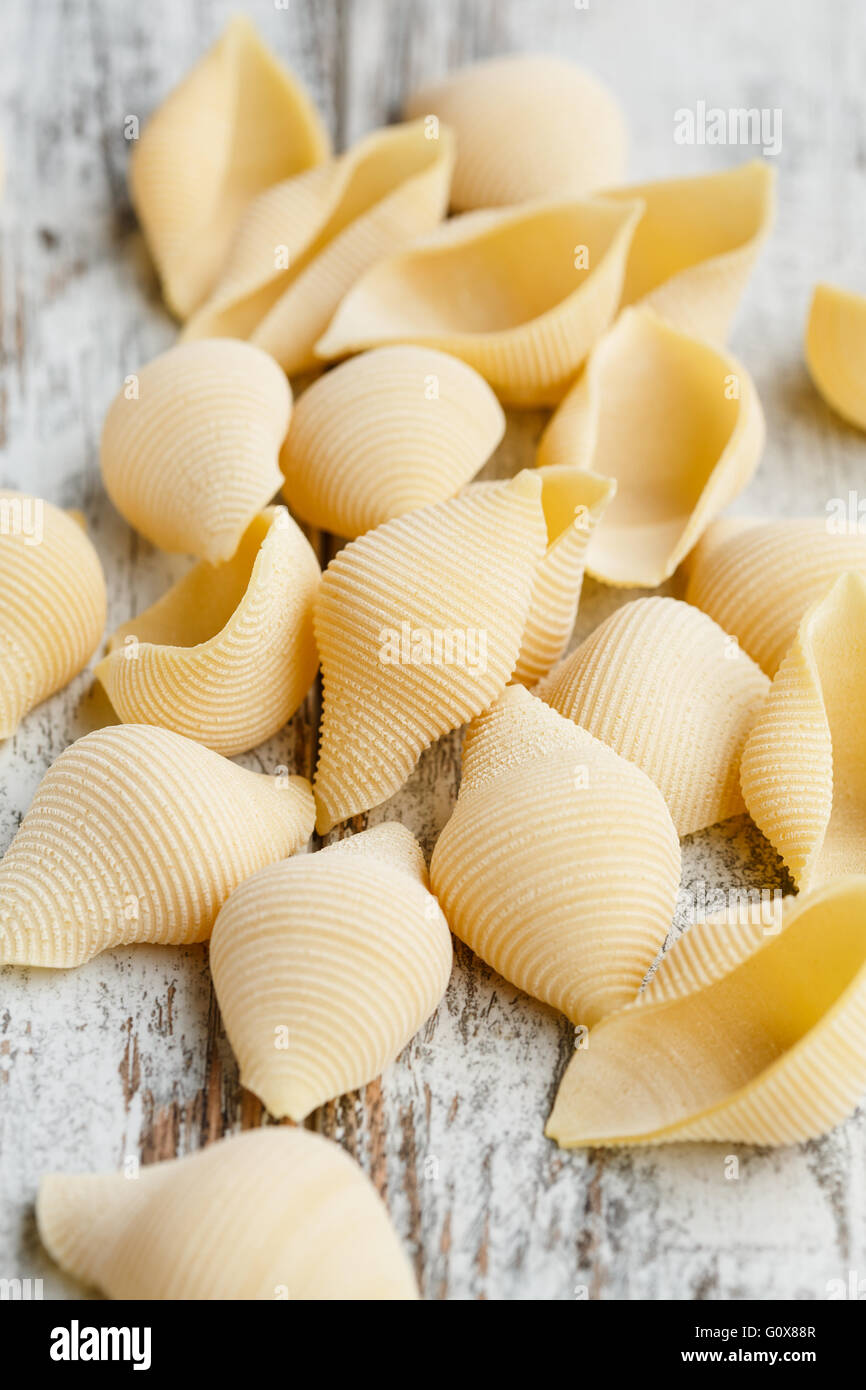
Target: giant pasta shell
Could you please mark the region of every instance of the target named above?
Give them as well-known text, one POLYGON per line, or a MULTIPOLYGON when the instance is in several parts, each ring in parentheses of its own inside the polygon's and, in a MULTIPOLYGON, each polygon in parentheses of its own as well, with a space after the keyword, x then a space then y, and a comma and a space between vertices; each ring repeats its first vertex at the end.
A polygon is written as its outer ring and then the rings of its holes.
POLYGON ((268 51, 245 16, 233 17, 220 39, 155 112, 133 149, 130 165, 131 195, 159 272, 167 304, 180 317, 186 317, 211 289, 228 251, 241 213, 251 198, 272 184, 318 164, 329 152, 329 139, 305 90, 268 51))
POLYGON ((464 494, 388 522, 347 545, 325 570, 315 609, 314 624, 323 672, 324 698, 319 759, 315 782, 320 834, 341 820, 382 803, 405 782, 423 750, 448 731, 458 728, 490 704, 511 677, 520 648, 538 563, 544 552, 546 538, 539 473, 527 469, 509 482, 471 488, 464 494))
POLYGON ((64 751, 43 778, 31 806, 0 865, 0 963, 71 968, 104 950, 133 943, 183 944, 208 938, 219 908, 237 884, 268 863, 293 853, 310 837, 314 805, 309 785, 303 777, 279 778, 247 771, 180 735, 155 727, 123 724, 89 733, 64 751))
POLYGON ((535 690, 547 703, 643 770, 662 791, 679 835, 686 835, 745 811, 739 784, 739 764, 743 746, 769 690, 769 679, 713 621, 695 607, 671 598, 646 598, 626 604, 607 619, 535 690))
POLYGON ((825 284, 819 284, 815 288, 810 308, 805 341, 807 363, 814 383, 829 405, 851 424, 866 432, 866 297, 825 284))
POLYGON ((739 938, 732 956, 719 952, 719 926, 693 925, 664 957, 658 971, 659 987, 666 971, 674 972, 673 987, 602 1022, 577 1050, 562 1081, 546 1133, 563 1147, 647 1144, 689 1140, 718 1140, 768 1145, 796 1143, 825 1133, 851 1113, 866 1088, 866 878, 851 876, 786 901, 782 932, 766 934, 758 948, 744 955, 739 938), (687 968, 679 971, 678 954, 683 947, 691 952, 687 968))
POLYGON ((269 866, 241 884, 222 908, 211 939, 210 959, 217 996, 228 1036, 239 1060, 242 1084, 260 1096, 272 1115, 299 1121, 322 1103, 373 1080, 392 1062, 442 1000, 451 970, 452 946, 447 922, 429 889, 422 851, 408 829, 394 822, 370 829, 319 852, 269 866))
POLYGON ((457 211, 508 205, 536 198, 580 195, 621 181, 625 171, 627 136, 622 110, 608 89, 592 74, 567 60, 545 55, 509 55, 468 66, 443 81, 424 88, 411 97, 406 111, 413 117, 435 118, 452 126, 457 138, 457 156, 452 189, 452 205, 457 211))
POLYGON ((620 296, 625 260, 641 206, 598 200, 574 200, 467 214, 452 220, 418 246, 382 261, 366 273, 346 296, 316 349, 320 357, 333 358, 393 341, 422 343, 459 356, 483 375, 503 402, 519 406, 557 403, 596 340, 612 320, 620 296))
POLYGON ((416 1299, 417 1293, 412 1271, 376 1190, 359 1167, 338 1145, 305 1129, 270 1126, 224 1139, 188 1156, 143 1167, 133 1179, 122 1173, 50 1174, 41 1180, 37 1204, 39 1236, 56 1262, 86 1284, 120 1300, 357 1300, 416 1299))
POLYGON ((262 512, 249 527, 234 557, 217 568, 201 561, 149 609, 120 627, 110 639, 109 653, 95 670, 122 721, 159 725, 190 737, 229 757, 258 745, 282 727, 300 705, 316 674, 318 663, 312 624, 313 604, 320 580, 320 567, 311 546, 283 506, 262 512))
POLYGON ((106 617, 106 588, 100 561, 77 518, 34 496, 0 490, 0 740, 12 735, 27 712, 66 684, 85 666, 100 641, 106 617))
POLYGON ((611 585, 655 587, 671 575, 714 517, 745 487, 757 466, 765 439, 763 412, 749 375, 733 357, 677 330, 648 309, 625 311, 593 352, 583 374, 554 415, 540 442, 537 463, 543 467, 566 462, 616 479, 617 495, 589 545, 587 572, 611 585))
POLYGON ((634 998, 671 925, 680 875, 680 844, 661 794, 644 773, 517 685, 511 687, 471 726, 464 745, 463 774, 458 802, 436 845, 431 863, 431 884, 454 932, 493 968, 523 990, 562 1011, 573 1023, 590 1025, 634 998))
POLYGON ((505 418, 486 381, 460 360, 429 348, 401 345, 364 353, 327 373, 304 392, 296 406, 280 460, 286 481, 283 492, 296 514, 311 524, 340 536, 355 537, 396 516, 454 495, 484 464, 504 434, 505 418))
POLYGON ((185 552, 215 564, 231 559, 253 518, 271 499, 283 480, 276 461, 291 415, 291 392, 284 374, 267 354, 247 344, 226 339, 180 344, 159 356, 130 378, 111 404, 104 423, 101 446, 102 477, 113 503, 130 524, 163 550, 185 552))

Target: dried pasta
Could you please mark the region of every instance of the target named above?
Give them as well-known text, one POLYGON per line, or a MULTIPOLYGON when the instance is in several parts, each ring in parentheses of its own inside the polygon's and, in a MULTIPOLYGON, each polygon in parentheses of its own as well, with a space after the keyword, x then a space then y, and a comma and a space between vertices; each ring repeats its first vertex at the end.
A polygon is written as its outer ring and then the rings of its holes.
POLYGON ((806 333, 806 357, 812 380, 828 404, 849 423, 866 432, 866 297, 825 284, 819 284, 815 288, 810 308, 806 333))

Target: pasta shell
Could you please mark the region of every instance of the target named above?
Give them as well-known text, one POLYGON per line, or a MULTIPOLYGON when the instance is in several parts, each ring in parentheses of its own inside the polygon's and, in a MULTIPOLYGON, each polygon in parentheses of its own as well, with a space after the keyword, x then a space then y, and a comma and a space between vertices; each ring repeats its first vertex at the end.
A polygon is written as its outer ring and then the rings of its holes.
POLYGON ((461 496, 393 519, 345 547, 325 570, 313 619, 323 672, 324 699, 319 758, 315 781, 319 833, 325 833, 336 823, 383 802, 403 785, 424 749, 486 708, 506 685, 515 666, 528 613, 535 571, 546 544, 540 477, 530 469, 508 482, 470 489, 461 496))
POLYGON ((272 1115, 300 1121, 322 1103, 372 1081, 390 1064, 442 1001, 453 961, 448 924, 429 889, 422 851, 408 829, 393 822, 343 840, 318 853, 273 864, 242 884, 221 909, 210 944, 211 970, 226 1031, 239 1060, 242 1084, 261 1098, 272 1115))
POLYGON ((817 886, 829 879, 851 873, 866 873, 866 735, 862 715, 862 700, 866 682, 866 577, 851 571, 838 578, 827 596, 807 612, 792 646, 775 675, 766 705, 754 725, 743 753, 741 777, 744 798, 752 818, 783 857, 799 889, 817 886))
POLYGON ((866 535, 832 532, 829 519, 787 519, 765 522, 747 518, 733 518, 713 523, 690 558, 686 600, 704 610, 726 631, 736 636, 743 649, 772 677, 792 643, 806 609, 823 596, 839 575, 849 569, 866 575, 866 535))
POLYGON ((562 1011, 573 1023, 589 1025, 632 1000, 665 939, 672 921, 680 876, 680 846, 663 797, 642 771, 520 687, 512 686, 471 726, 464 745, 463 774, 458 802, 436 845, 431 863, 431 883, 454 933, 494 969, 524 991, 562 1011))
POLYGON ((369 270, 347 294, 315 350, 321 358, 334 358, 393 341, 423 343, 459 357, 482 374, 503 402, 521 407, 557 403, 593 345, 612 319, 620 296, 625 260, 641 207, 596 200, 578 200, 467 214, 449 222, 418 246, 383 261, 369 270))
POLYGON ((0 739, 10 738, 26 714, 48 696, 63 688, 87 663, 99 643, 106 619, 106 588, 100 561, 77 518, 32 495, 0 490, 0 739))
POLYGON ((237 1134, 180 1159, 147 1165, 132 1179, 121 1173, 52 1174, 42 1178, 36 1205, 40 1238, 56 1262, 84 1283, 120 1300, 415 1300, 417 1292, 412 1271, 376 1190, 357 1164, 336 1144, 305 1129, 272 1126, 237 1134))
POLYGON ((606 620, 535 690, 549 705, 642 769, 662 792, 679 835, 687 835, 745 811, 739 785, 739 764, 743 746, 769 691, 769 679, 714 622, 696 608, 672 598, 653 597, 627 603, 606 620))
POLYGON ((0 866, 0 963, 60 968, 79 965, 103 950, 134 943, 183 944, 207 939, 222 904, 236 885, 260 868, 297 850, 310 836, 314 809, 309 783, 302 777, 277 778, 244 770, 181 735, 149 726, 124 724, 98 730, 71 744, 49 769, 0 866))
POLYGON ((406 110, 410 117, 436 118, 452 127, 457 137, 458 154, 452 189, 452 205, 456 211, 501 206, 544 197, 579 196, 603 186, 621 183, 626 168, 627 132, 621 108, 609 90, 591 73, 568 61, 545 55, 511 55, 471 65, 413 95, 406 110))
POLYGON ((337 367, 307 389, 298 401, 280 461, 286 481, 283 492, 296 514, 314 526, 340 536, 355 537, 396 516, 454 495, 484 464, 503 436, 506 419, 486 381, 459 360, 431 349, 399 345, 366 353, 337 367))
POLYGON ((276 461, 289 424, 292 396, 284 374, 267 354, 247 344, 226 339, 177 345, 142 368, 116 396, 106 415, 101 442, 101 473, 111 500, 128 522, 163 550, 189 553, 216 565, 232 558, 255 515, 268 503, 283 481, 276 461))
POLYGON ((746 486, 757 466, 766 437, 762 409, 749 375, 733 357, 676 330, 650 310, 626 310, 594 350, 584 372, 554 415, 541 440, 537 461, 540 467, 564 463, 597 471, 616 480, 617 494, 588 548, 587 571, 609 585, 655 587, 671 575, 711 521, 746 486))
POLYGON ((662 960, 657 976, 676 965, 678 952, 689 942, 692 954, 690 968, 680 972, 671 993, 654 1003, 627 1008, 592 1030, 566 1070, 546 1132, 562 1146, 609 1146, 702 1140, 778 1145, 801 1142, 826 1132, 852 1112, 866 1087, 866 878, 851 876, 787 901, 781 933, 765 936, 761 945, 732 966, 714 959, 721 940, 718 926, 692 926, 662 960), (691 990, 694 963, 709 983, 691 990))
POLYGON ((230 246, 241 214, 251 198, 274 183, 302 172, 328 157, 329 138, 306 91, 263 44, 245 16, 233 17, 219 40, 156 111, 133 149, 129 172, 131 197, 158 270, 167 304, 178 317, 185 318, 211 290, 230 246))
POLYGON ((849 423, 866 432, 866 296, 856 294, 825 284, 819 284, 815 288, 809 314, 805 343, 807 362, 813 382, 828 404, 849 423))
POLYGON ((120 627, 109 641, 109 653, 95 669, 121 721, 162 726, 191 738, 228 757, 257 746, 283 726, 301 704, 319 667, 312 623, 313 604, 320 580, 320 567, 311 546, 283 506, 262 512, 249 527, 233 559, 215 568, 201 561, 149 609, 120 627))

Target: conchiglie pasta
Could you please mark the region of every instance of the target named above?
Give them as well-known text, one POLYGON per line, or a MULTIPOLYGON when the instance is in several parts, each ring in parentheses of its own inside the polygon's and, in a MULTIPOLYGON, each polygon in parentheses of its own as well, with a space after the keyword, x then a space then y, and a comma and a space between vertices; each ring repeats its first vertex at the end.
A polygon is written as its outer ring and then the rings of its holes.
POLYGON ((57 1264, 83 1282, 118 1300, 415 1300, 417 1291, 412 1271, 376 1190, 357 1164, 336 1144, 305 1129, 270 1126, 222 1140, 186 1157, 144 1166, 133 1182, 123 1173, 50 1174, 41 1180, 36 1213, 41 1240, 57 1264))
POLYGON ((211 939, 210 960, 217 996, 227 1033, 240 1064, 241 1083, 261 1098, 272 1115, 300 1121, 322 1103, 372 1081, 394 1059, 440 1003, 451 971, 452 949, 448 924, 427 886, 427 873, 420 847, 406 827, 393 823, 370 829, 317 853, 273 864, 239 885, 221 910, 211 939))
POLYGON ((106 616, 106 588, 99 558, 76 517, 28 494, 0 490, 0 739, 10 738, 26 714, 48 696, 63 688, 87 664, 101 638, 106 616))
POLYGON ((314 809, 310 786, 303 777, 281 777, 249 772, 180 735, 154 727, 124 724, 99 730, 78 740, 63 752, 43 778, 31 806, 0 865, 0 964, 70 967, 82 964, 100 951, 134 943, 181 944, 207 939, 221 905, 238 883, 267 864, 291 854, 305 843, 311 833, 314 809))
POLYGON ((110 639, 109 653, 95 669, 117 713, 124 722, 155 724, 183 734, 228 757, 258 745, 283 726, 299 706, 317 673, 318 661, 312 625, 312 609, 321 574, 313 549, 283 506, 262 512, 249 527, 234 557, 217 568, 201 561, 152 607, 120 627, 110 639))
POLYGON ((812 380, 828 404, 849 423, 866 432, 866 297, 825 284, 819 284, 815 288, 810 308, 806 334, 806 356, 812 380))

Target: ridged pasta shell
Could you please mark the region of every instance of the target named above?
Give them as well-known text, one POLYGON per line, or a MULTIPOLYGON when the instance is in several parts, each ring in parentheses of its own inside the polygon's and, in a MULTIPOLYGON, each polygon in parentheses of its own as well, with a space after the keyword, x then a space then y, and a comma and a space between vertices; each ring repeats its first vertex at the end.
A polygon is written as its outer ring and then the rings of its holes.
POLYGON ((710 527, 690 557, 686 600, 704 610, 726 631, 737 637, 742 648, 772 677, 792 643, 804 613, 810 605, 823 597, 837 577, 848 569, 866 575, 866 535, 834 532, 828 519, 819 518, 760 521, 749 518, 726 518, 710 527))
POLYGON ((716 515, 744 488, 756 469, 765 440, 763 412, 750 376, 733 357, 679 331, 648 309, 626 310, 592 352, 587 367, 550 422, 539 444, 538 466, 570 463, 616 479, 617 494, 588 546, 587 572, 610 585, 654 587, 671 575, 716 515))
POLYGON ((166 351, 129 378, 108 409, 102 433, 101 462, 103 481, 114 504, 130 524, 163 550, 189 553, 216 565, 232 558, 255 515, 269 502, 283 481, 276 461, 289 424, 292 396, 287 380, 275 362, 262 351, 243 342, 225 339, 182 344, 166 351))
POLYGON ((810 308, 805 341, 807 363, 813 382, 828 404, 849 423, 866 432, 866 297, 825 284, 819 284, 815 288, 810 308))
POLYGON ((680 876, 680 846, 661 794, 641 770, 518 686, 510 686, 491 709, 472 724, 464 744, 463 773, 458 802, 435 847, 430 869, 431 883, 454 933, 501 975, 531 995, 555 1007, 576 1024, 589 1025, 634 999, 671 926, 680 876))
POLYGON ((201 561, 150 608, 121 626, 110 639, 109 653, 95 669, 121 721, 158 725, 194 739, 228 758, 263 743, 289 720, 305 696, 319 668, 311 615, 320 580, 320 567, 311 546, 283 506, 262 511, 248 529, 234 557, 217 568, 201 561))
POLYGON ((233 18, 218 41, 155 112, 133 149, 129 173, 131 197, 155 261, 168 305, 178 317, 185 318, 211 290, 228 251, 240 217, 250 199, 273 184, 314 166, 329 155, 329 138, 306 91, 263 44, 248 19, 240 15, 233 18))
POLYGON ((76 1278, 118 1300, 415 1300, 417 1291, 411 1268, 374 1186, 354 1161, 337 1144, 305 1129, 269 1126, 224 1139, 183 1158, 144 1166, 133 1179, 121 1173, 50 1174, 41 1180, 37 1204, 39 1236, 55 1261, 76 1278))
MULTIPOLYGON (((779 1145, 801 1142, 826 1132, 852 1112, 866 1087, 866 878, 851 876, 786 901, 781 932, 765 935, 760 946, 732 965, 727 954, 719 961, 720 927, 694 924, 666 955, 658 968, 659 979, 671 967, 677 974, 672 991, 655 1002, 628 1007, 593 1030, 572 1059, 561 1084, 546 1133, 563 1147, 619 1145, 711 1140, 779 1145), (677 957, 683 947, 692 952, 687 968, 678 972, 677 957), (692 989, 696 978, 710 982, 692 989)), ((743 955, 742 932, 737 932, 734 959, 743 955)))
POLYGON ((0 739, 10 738, 26 714, 48 696, 63 688, 86 665, 100 641, 106 618, 106 587, 99 558, 77 517, 28 494, 0 490, 0 739))
POLYGON ((216 992, 227 1033, 239 1061, 242 1084, 261 1098, 272 1115, 299 1121, 324 1102, 372 1081, 392 1062, 441 1002, 451 971, 452 951, 449 927, 428 886, 423 854, 408 828, 390 822, 316 852, 270 866, 244 882, 221 909, 211 940, 210 959, 216 992))
POLYGON ((613 318, 619 300, 626 256, 640 213, 640 204, 621 204, 597 199, 526 205, 511 209, 471 213, 451 220, 416 247, 380 262, 365 274, 345 297, 315 351, 325 359, 393 342, 422 343, 456 355, 482 374, 503 402, 517 406, 547 405, 559 401, 587 354, 613 318))
POLYGON ((464 494, 388 522, 347 545, 325 569, 313 619, 323 672, 324 696, 319 759, 315 781, 319 833, 324 833, 339 821, 380 804, 403 785, 424 749, 489 706, 512 675, 521 644, 537 566, 547 544, 539 475, 525 470, 509 482, 468 489, 464 494))
POLYGON ((446 212, 453 160, 453 140, 444 127, 435 140, 425 138, 423 122, 375 131, 339 159, 266 191, 251 206, 243 219, 229 259, 211 297, 185 327, 184 337, 227 336, 246 338, 272 355, 290 375, 317 365, 313 349, 347 291, 369 267, 435 227, 446 212))
POLYGON ((79 965, 103 950, 134 943, 183 944, 206 939, 229 892, 258 869, 297 850, 311 835, 314 807, 309 783, 302 777, 278 778, 245 770, 180 735, 151 726, 124 724, 89 733, 66 749, 47 772, 0 866, 0 963, 60 968, 79 965))
POLYGON ((866 689, 866 577, 850 571, 837 579, 827 596, 807 612, 791 648, 774 677, 767 701, 751 732, 742 757, 741 780, 746 806, 758 826, 780 853, 801 891, 849 873, 866 873, 866 730, 863 719, 863 694, 866 689))
POLYGON ((453 75, 412 95, 407 106, 407 115, 420 118, 433 116, 452 127, 457 138, 457 156, 452 189, 452 207, 458 211, 514 204, 537 198, 580 195, 622 181, 626 166, 627 132, 621 108, 609 90, 593 74, 567 60, 545 55, 509 55, 467 66, 453 75))
POLYGON ((769 691, 769 680, 755 663, 704 612, 673 598, 652 597, 627 603, 606 620, 534 691, 557 712, 570 719, 644 771, 663 794, 679 835, 684 836, 745 811, 739 784, 739 764, 743 746, 769 691))
POLYGON ((283 492, 296 514, 310 524, 337 535, 353 538, 392 518, 452 496, 482 467, 502 438, 505 427, 504 413, 486 382, 462 361, 433 349, 401 345, 365 353, 338 366, 308 388, 297 403, 279 462, 286 480, 283 492))

